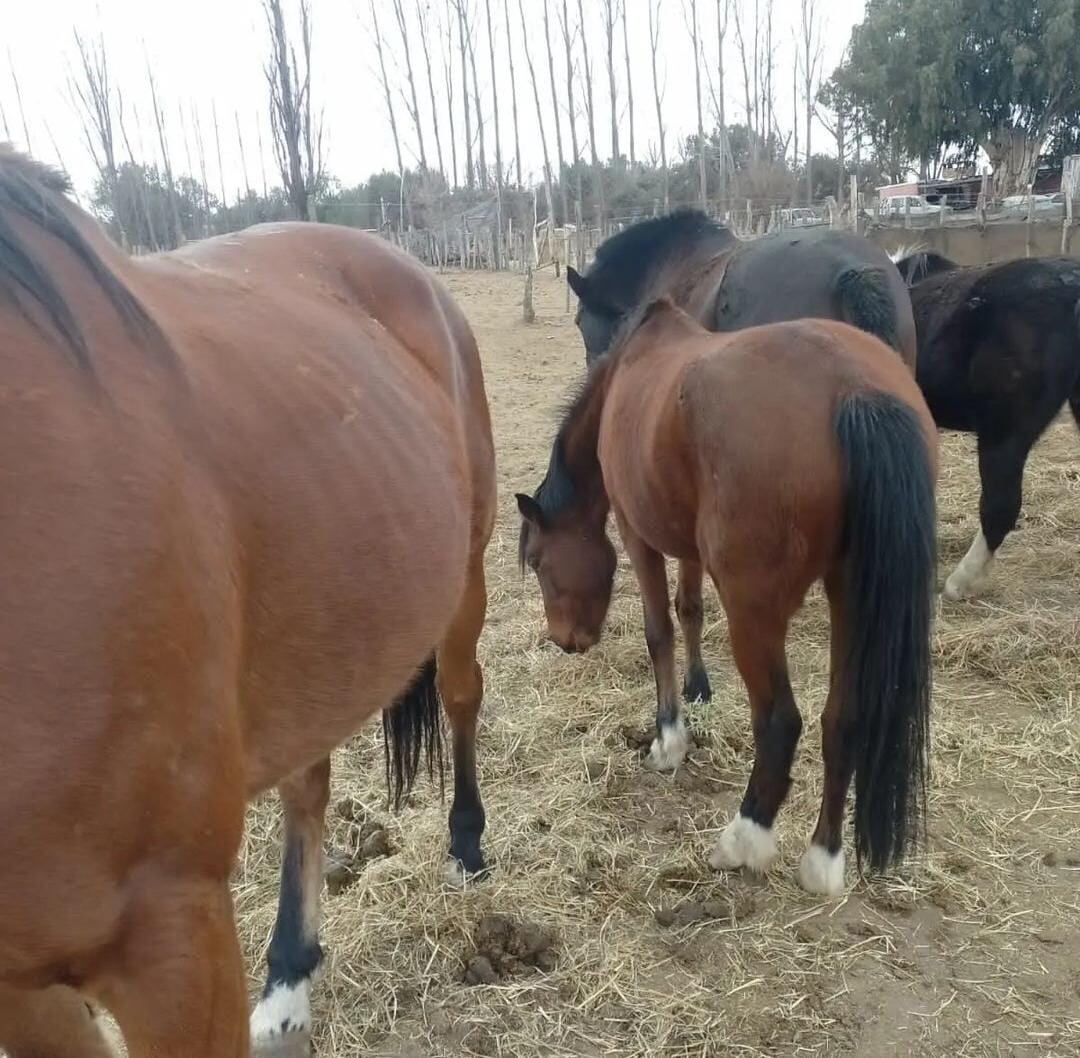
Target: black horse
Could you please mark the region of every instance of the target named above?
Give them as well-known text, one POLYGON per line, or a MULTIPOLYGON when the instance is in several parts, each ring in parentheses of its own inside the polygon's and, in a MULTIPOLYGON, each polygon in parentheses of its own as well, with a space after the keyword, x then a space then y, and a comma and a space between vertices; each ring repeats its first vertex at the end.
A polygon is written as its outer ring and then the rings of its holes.
POLYGON ((1080 427, 1080 260, 1064 257, 1031 258, 978 267, 963 267, 936 253, 901 253, 893 259, 910 289, 918 335, 917 380, 939 427, 977 434, 981 486, 980 529, 966 555, 946 581, 945 596, 958 600, 978 593, 993 557, 1007 534, 1014 528, 1021 508, 1023 471, 1030 449, 1067 400, 1080 427))
POLYGON ((725 227, 698 211, 683 210, 634 225, 602 242, 585 274, 567 268, 568 282, 580 300, 576 320, 584 340, 589 365, 606 352, 620 326, 640 305, 666 294, 708 329, 722 332, 810 316, 846 321, 883 339, 914 369, 916 338, 910 300, 885 251, 853 233, 819 229, 779 233, 754 240, 740 241, 725 227))

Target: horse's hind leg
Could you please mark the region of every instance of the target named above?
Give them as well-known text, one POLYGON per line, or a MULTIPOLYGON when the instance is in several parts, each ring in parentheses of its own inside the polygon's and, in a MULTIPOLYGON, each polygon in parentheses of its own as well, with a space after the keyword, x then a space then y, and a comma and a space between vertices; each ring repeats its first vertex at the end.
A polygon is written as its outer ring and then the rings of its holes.
POLYGON ((130 1058, 247 1058, 249 1051, 246 986, 227 879, 167 876, 165 864, 158 869, 149 866, 131 883, 134 893, 125 924, 126 933, 100 983, 101 1000, 115 1017, 124 1036, 130 1058))
POLYGON ((688 702, 701 701, 706 702, 711 699, 711 688, 701 655, 701 645, 703 618, 702 584, 703 570, 699 560, 680 560, 679 565, 679 578, 675 601, 675 607, 683 635, 686 652, 687 668, 683 686, 683 697, 688 702))
POLYGON ((452 884, 460 884, 469 876, 483 873, 486 868, 481 846, 485 817, 476 773, 476 739, 478 718, 483 696, 483 676, 475 654, 485 618, 487 600, 482 553, 470 563, 465 590, 454 618, 437 652, 437 677, 439 693, 451 727, 454 768, 454 795, 449 817, 450 853, 446 868, 446 877, 452 884))
POLYGON ((99 1022, 84 998, 72 989, 62 986, 31 992, 0 987, 0 1049, 11 1058, 115 1058, 116 1054, 101 1030, 99 1022))
POLYGON ((846 796, 854 771, 854 762, 850 713, 845 715, 842 693, 844 660, 847 647, 842 574, 837 573, 825 579, 825 586, 830 608, 831 639, 830 683, 825 707, 821 717, 824 782, 819 817, 810 843, 800 865, 799 880, 806 891, 827 895, 836 895, 842 891, 844 879, 844 855, 842 845, 842 831, 846 796))
MULTIPOLYGON (((790 788, 790 771, 802 726, 788 676, 785 647, 788 618, 764 601, 741 606, 728 601, 727 609, 733 657, 749 692, 755 749, 755 758, 748 786, 738 813, 723 831, 708 862, 716 869, 731 869, 744 866, 763 873, 775 862, 778 852, 773 830, 774 819, 790 788)), ((770 595, 762 590, 760 599, 770 599, 770 595)))
POLYGON ((981 590, 996 553, 1005 537, 1015 526, 1022 504, 1022 487, 1024 467, 1032 444, 1046 423, 1041 423, 1039 431, 1022 435, 1014 433, 1000 439, 991 440, 981 433, 978 438, 978 450, 981 485, 980 508, 980 529, 967 552, 955 570, 947 579, 943 593, 949 599, 958 600, 974 596, 981 590))
POLYGON ((323 844, 325 813, 329 797, 330 762, 328 758, 288 779, 278 787, 284 811, 284 835, 278 912, 267 955, 268 975, 263 994, 251 1017, 251 1038, 255 1051, 307 1053, 311 1027, 310 994, 312 978, 323 956, 319 943, 320 897, 323 884, 323 844))

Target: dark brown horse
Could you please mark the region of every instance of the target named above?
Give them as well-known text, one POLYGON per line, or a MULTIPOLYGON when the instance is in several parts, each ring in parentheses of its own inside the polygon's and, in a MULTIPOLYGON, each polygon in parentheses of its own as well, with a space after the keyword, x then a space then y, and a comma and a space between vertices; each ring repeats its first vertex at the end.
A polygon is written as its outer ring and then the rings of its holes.
POLYGON ((568 268, 568 282, 580 300, 576 320, 584 340, 588 364, 604 354, 621 324, 650 299, 667 295, 709 330, 726 332, 756 325, 811 317, 842 320, 873 334, 895 349, 913 370, 917 343, 909 298, 883 250, 854 233, 822 229, 783 232, 742 242, 725 227, 698 211, 683 210, 631 226, 602 243, 585 275, 568 268))
POLYGON ((919 340, 917 379, 938 426, 976 434, 981 484, 980 529, 966 555, 945 583, 945 596, 956 600, 976 595, 984 585, 991 563, 1006 535, 1014 528, 1021 509, 1024 467, 1030 450, 1066 402, 1080 427, 1080 261, 1069 257, 1028 258, 978 267, 962 267, 936 253, 899 251, 896 265, 909 284, 919 340))
POLYGON ((253 1019, 260 1043, 286 1036, 297 1054, 308 1026, 308 980, 317 962, 322 830, 331 750, 386 706, 389 762, 399 791, 439 741, 438 688, 453 730, 455 789, 449 825, 454 869, 480 870, 484 818, 476 782, 474 744, 483 684, 474 652, 486 609, 483 556, 495 513, 494 463, 489 419, 477 347, 460 310, 424 269, 377 238, 334 227, 274 224, 148 259, 128 260, 65 196, 63 179, 6 149, 0 155, 0 628, 0 721, 8 751, 0 779, 0 1044, 17 1056, 96 1057, 102 1044, 82 997, 91 997, 115 1014, 132 1058, 239 1058, 250 1053, 246 985, 228 885, 249 798, 276 785, 286 809, 282 885, 266 994, 253 1019))
MULTIPOLYGON (((772 823, 790 785, 789 773, 802 725, 788 676, 784 642, 789 622, 815 580, 824 580, 832 624, 830 690, 822 718, 825 782, 820 816, 799 875, 808 890, 835 894, 843 885, 842 819, 846 792, 853 774, 856 788, 854 828, 858 858, 877 871, 898 860, 917 831, 923 798, 930 683, 929 639, 934 571, 934 488, 938 437, 911 372, 876 339, 843 323, 815 320, 758 327, 723 336, 708 332, 665 299, 650 306, 612 353, 596 365, 557 433, 547 476, 533 497, 517 496, 523 520, 519 556, 539 576, 551 638, 568 650, 583 650, 598 640, 611 595, 615 553, 605 531, 610 506, 642 591, 647 643, 657 683, 657 733, 649 758, 654 768, 677 768, 688 746, 678 692, 664 555, 711 574, 727 614, 734 660, 750 694, 756 757, 741 809, 722 834, 710 861, 716 868, 768 869, 777 854, 772 823)), ((688 642, 688 655, 700 666, 697 642, 688 642)), ((700 637, 700 613, 687 638, 700 637)))

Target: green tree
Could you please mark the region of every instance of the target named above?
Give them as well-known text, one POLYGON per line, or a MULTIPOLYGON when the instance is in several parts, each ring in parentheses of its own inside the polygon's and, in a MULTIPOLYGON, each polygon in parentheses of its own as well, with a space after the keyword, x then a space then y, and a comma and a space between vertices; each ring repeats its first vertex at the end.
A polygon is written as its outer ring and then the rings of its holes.
POLYGON ((847 61, 833 74, 831 90, 849 98, 881 159, 914 160, 926 176, 950 150, 972 159, 980 148, 986 152, 994 170, 994 192, 1000 197, 1025 187, 1032 178, 1040 155, 1051 133, 1080 109, 1080 39, 1077 35, 1079 0, 1000 0, 990 5, 981 0, 870 0, 864 21, 853 29, 847 61))

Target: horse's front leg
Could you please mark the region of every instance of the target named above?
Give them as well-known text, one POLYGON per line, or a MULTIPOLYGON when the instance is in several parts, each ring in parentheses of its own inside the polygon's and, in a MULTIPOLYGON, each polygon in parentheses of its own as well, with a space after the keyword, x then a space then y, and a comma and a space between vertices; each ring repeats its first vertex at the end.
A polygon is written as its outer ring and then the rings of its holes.
POLYGON ((656 736, 645 763, 649 769, 661 771, 674 770, 682 763, 689 745, 689 736, 683 720, 676 676, 673 626, 664 557, 649 546, 627 526, 624 519, 616 512, 620 533, 638 581, 643 603, 645 636, 655 677, 657 693, 656 736))

